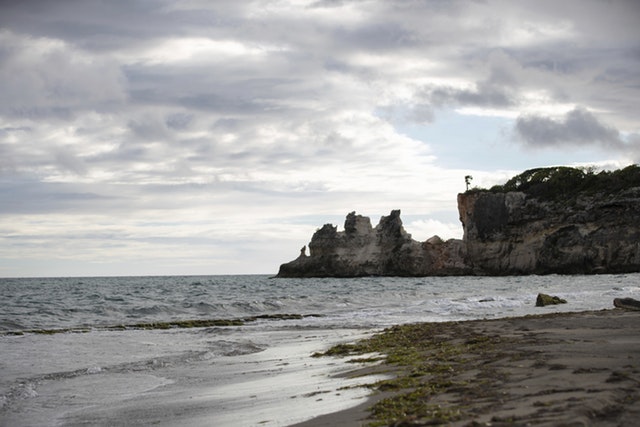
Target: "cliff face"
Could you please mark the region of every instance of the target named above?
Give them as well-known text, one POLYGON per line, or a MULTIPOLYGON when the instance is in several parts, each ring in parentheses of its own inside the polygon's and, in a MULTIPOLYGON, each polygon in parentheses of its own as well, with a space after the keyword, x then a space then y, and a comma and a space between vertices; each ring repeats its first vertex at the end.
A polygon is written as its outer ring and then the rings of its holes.
POLYGON ((369 219, 353 212, 347 216, 343 232, 328 223, 313 235, 307 257, 304 247, 297 259, 281 266, 277 277, 348 277, 381 275, 394 276, 465 275, 574 274, 640 272, 640 168, 634 166, 606 176, 595 176, 570 168, 552 168, 527 171, 496 190, 473 191, 458 195, 458 209, 464 232, 463 240, 443 241, 436 236, 424 242, 415 241, 403 228, 398 209, 388 216, 383 217, 374 229, 369 219))
POLYGON ((640 271, 640 188, 635 187, 616 195, 601 193, 568 200, 542 200, 520 192, 495 193, 483 192, 458 195, 458 208, 464 231, 463 239, 467 252, 466 261, 475 274, 547 274, 551 273, 574 274, 611 273, 640 271))

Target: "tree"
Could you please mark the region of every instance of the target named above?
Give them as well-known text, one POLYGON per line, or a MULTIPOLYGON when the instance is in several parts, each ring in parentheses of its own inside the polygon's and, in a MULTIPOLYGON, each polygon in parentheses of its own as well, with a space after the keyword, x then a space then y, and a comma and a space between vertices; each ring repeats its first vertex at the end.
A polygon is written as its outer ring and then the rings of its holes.
POLYGON ((465 177, 466 191, 470 190, 469 189, 470 184, 473 178, 471 175, 466 175, 465 177))

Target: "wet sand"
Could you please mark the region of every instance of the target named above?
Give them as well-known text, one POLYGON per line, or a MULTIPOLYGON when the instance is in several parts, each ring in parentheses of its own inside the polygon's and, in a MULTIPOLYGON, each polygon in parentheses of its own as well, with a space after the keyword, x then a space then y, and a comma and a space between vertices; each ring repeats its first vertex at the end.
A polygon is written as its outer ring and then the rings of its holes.
POLYGON ((386 369, 397 376, 397 381, 384 383, 368 402, 355 408, 319 417, 298 425, 307 427, 328 426, 361 426, 372 422, 372 409, 388 425, 405 426, 442 424, 456 426, 618 426, 635 425, 640 417, 640 311, 613 309, 594 312, 566 313, 503 319, 409 325, 393 328, 382 341, 400 361, 400 365, 387 365, 386 369), (402 359, 401 354, 412 355, 402 359))
POLYGON ((371 331, 354 329, 264 330, 251 331, 246 328, 213 329, 140 330, 123 333, 110 330, 85 333, 29 334, 22 336, 4 336, 0 343, 0 383, 8 392, 0 393, 0 427, 85 426, 245 426, 278 427, 294 424, 323 414, 342 410, 365 402, 371 390, 358 385, 378 381, 389 376, 351 377, 345 374, 353 370, 353 365, 329 358, 312 358, 312 354, 344 341, 355 341, 371 335, 371 331), (202 351, 207 348, 221 348, 226 342, 241 353, 222 355, 202 351), (244 353, 239 345, 245 340, 258 350, 244 353), (28 357, 30 369, 26 380, 20 360, 28 357))

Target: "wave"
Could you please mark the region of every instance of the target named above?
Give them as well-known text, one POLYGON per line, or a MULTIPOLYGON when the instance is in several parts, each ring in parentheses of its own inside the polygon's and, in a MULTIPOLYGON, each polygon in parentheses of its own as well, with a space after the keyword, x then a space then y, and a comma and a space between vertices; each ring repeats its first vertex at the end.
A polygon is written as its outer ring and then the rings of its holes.
POLYGON ((123 312, 130 318, 141 318, 146 316, 165 315, 169 315, 180 314, 183 312, 174 306, 170 305, 162 305, 156 304, 151 306, 134 307, 128 308, 123 312))
POLYGON ((21 330, 25 329, 25 325, 14 321, 8 320, 0 320, 0 331, 14 331, 21 330))
MULTIPOLYGON (((5 411, 24 400, 36 398, 40 395, 38 389, 48 382, 58 382, 66 380, 79 380, 93 376, 99 375, 104 377, 117 379, 119 375, 125 375, 129 379, 134 374, 148 374, 168 367, 175 368, 192 364, 209 361, 221 357, 245 355, 264 351, 266 346, 247 339, 218 339, 219 332, 212 329, 203 329, 196 332, 199 336, 194 345, 198 348, 182 351, 176 345, 168 347, 168 353, 152 354, 137 360, 133 357, 128 357, 129 361, 117 364, 117 358, 102 365, 93 364, 91 359, 86 359, 86 365, 74 369, 51 372, 28 376, 15 377, 2 385, 2 394, 0 394, 0 410, 5 411)), ((165 341, 161 336, 147 337, 157 341, 154 347, 165 341)), ((156 374, 152 377, 167 382, 172 382, 156 374)), ((67 363, 70 367, 76 364, 67 363)))
POLYGON ((329 318, 350 318, 364 318, 354 313, 377 309, 382 324, 399 320, 403 312, 412 319, 440 317, 444 320, 451 316, 457 319, 504 315, 527 314, 538 292, 551 293, 580 304, 586 309, 602 308, 610 305, 613 297, 638 295, 638 274, 609 276, 450 277, 438 278, 389 278, 383 277, 344 279, 270 279, 266 276, 165 277, 142 278, 24 279, 0 280, 0 330, 57 329, 120 324, 125 319, 130 323, 159 322, 194 319, 231 319, 278 313, 317 313, 329 318))

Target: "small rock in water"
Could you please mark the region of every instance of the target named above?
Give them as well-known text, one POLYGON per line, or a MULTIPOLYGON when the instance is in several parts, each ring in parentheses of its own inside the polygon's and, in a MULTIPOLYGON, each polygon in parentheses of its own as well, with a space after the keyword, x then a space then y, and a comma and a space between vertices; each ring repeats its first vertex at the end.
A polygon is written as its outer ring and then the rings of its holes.
POLYGON ((640 310, 640 301, 636 300, 632 298, 615 298, 613 302, 615 307, 620 308, 631 310, 640 310))
POLYGON ((536 305, 537 307, 541 307, 549 305, 562 304, 567 303, 567 301, 563 299, 556 296, 551 296, 546 294, 540 293, 539 293, 536 300, 536 305))

